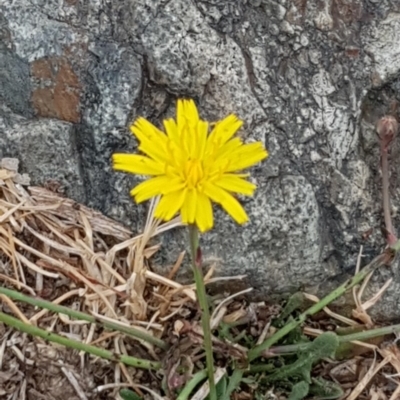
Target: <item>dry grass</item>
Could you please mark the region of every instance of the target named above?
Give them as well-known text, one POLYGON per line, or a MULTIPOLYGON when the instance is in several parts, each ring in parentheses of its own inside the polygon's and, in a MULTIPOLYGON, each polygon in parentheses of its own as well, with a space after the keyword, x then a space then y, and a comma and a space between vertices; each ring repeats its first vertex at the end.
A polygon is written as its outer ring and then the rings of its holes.
MULTIPOLYGON (((149 260, 158 249, 157 235, 182 225, 178 218, 162 225, 152 217, 156 201, 151 203, 143 234, 135 236, 124 226, 85 206, 65 197, 56 191, 40 187, 23 187, 29 184, 29 177, 18 174, 18 162, 14 159, 3 159, 0 164, 0 281, 2 285, 93 315, 98 319, 121 324, 145 331, 155 337, 166 339, 173 348, 166 354, 147 342, 133 339, 117 332, 105 331, 96 325, 83 321, 71 320, 68 316, 16 303, 4 295, 0 295, 0 304, 3 310, 28 323, 85 343, 103 347, 113 352, 163 362, 167 373, 173 370, 182 357, 193 356, 202 359, 201 334, 197 323, 198 317, 194 284, 185 286, 173 280, 186 255, 182 252, 165 277, 151 271, 149 260), (180 341, 180 332, 187 332, 189 316, 194 329, 189 340, 180 341)), ((121 387, 133 387, 141 395, 149 391, 159 392, 162 376, 99 359, 35 339, 0 324, 0 399, 65 399, 114 398, 121 387)), ((206 284, 217 281, 211 268, 205 278, 206 284)), ((228 314, 226 308, 215 317, 220 319, 228 314)), ((226 351, 227 345, 219 350, 226 351)))
MULTIPOLYGON (((196 299, 193 286, 184 286, 172 280, 183 259, 183 252, 167 277, 157 275, 148 268, 148 259, 159 249, 155 240, 158 234, 180 226, 179 219, 161 225, 153 219, 151 208, 143 234, 134 237, 127 228, 103 215, 45 188, 31 186, 27 191, 20 183, 27 183, 27 177, 21 177, 18 173, 16 160, 4 159, 0 171, 0 278, 2 284, 91 314, 101 319, 121 323, 144 330, 157 337, 167 336, 171 318, 179 314, 187 304, 196 299)), ((123 365, 94 361, 84 355, 58 348, 40 341, 30 342, 26 336, 2 327, 3 331, 0 347, 0 361, 2 369, 0 376, 0 396, 17 393, 16 398, 40 398, 37 389, 30 387, 29 380, 33 373, 17 368, 22 363, 30 370, 29 366, 40 369, 41 363, 48 366, 42 380, 46 395, 50 398, 86 398, 85 392, 92 390, 97 384, 90 373, 82 380, 82 371, 93 372, 92 362, 96 363, 96 371, 101 363, 107 377, 107 384, 96 388, 97 392, 127 384, 133 385, 134 376, 144 372, 131 370, 123 365), (59 380, 58 385, 51 381, 55 377, 59 380), (57 375, 52 371, 53 367, 58 370, 57 375), (58 396, 56 387, 61 388, 58 396)), ((48 311, 18 305, 5 296, 1 296, 2 308, 28 323, 38 325, 50 331, 91 344, 101 345, 117 353, 127 353, 152 359, 158 359, 157 349, 147 343, 133 343, 131 339, 113 332, 103 332, 94 325, 81 321, 74 321, 63 315, 56 315, 48 311)))
MULTIPOLYGON (((163 225, 153 219, 154 201, 151 205, 143 233, 134 237, 127 228, 97 212, 73 201, 54 191, 40 187, 23 188, 29 184, 29 177, 18 175, 18 163, 12 159, 2 159, 0 167, 0 284, 94 315, 97 318, 134 327, 167 341, 172 349, 166 353, 146 342, 135 340, 119 333, 105 330, 94 324, 73 320, 66 316, 15 302, 0 294, 0 305, 3 310, 26 322, 70 338, 105 348, 114 352, 162 362, 167 386, 173 389, 176 384, 174 372, 179 365, 185 365, 188 371, 196 371, 196 363, 204 357, 202 349, 202 332, 200 327, 194 285, 184 286, 174 280, 186 254, 182 252, 165 277, 151 271, 149 260, 158 249, 157 236, 161 233, 181 226, 179 218, 163 225)), ((0 324, 0 399, 114 399, 121 387, 132 387, 139 395, 157 396, 160 390, 162 376, 93 357, 33 338, 0 324)), ((385 343, 376 342, 364 343, 356 342, 354 355, 349 360, 323 363, 316 368, 315 373, 340 383, 346 392, 344 399, 358 399, 391 400, 400 399, 400 363, 399 350, 393 342, 385 343)), ((222 321, 237 324, 231 333, 239 335, 243 329, 258 343, 274 332, 269 320, 279 312, 279 307, 250 303, 237 299, 251 289, 216 300, 211 323, 215 329, 222 321)), ((374 324, 367 311, 381 296, 390 281, 370 300, 362 301, 366 283, 353 291, 355 309, 350 319, 325 308, 324 318, 330 325, 334 321, 341 326, 373 328, 374 324)), ((224 370, 226 359, 245 360, 247 349, 237 344, 232 345, 213 336, 214 351, 218 365, 217 374, 224 370)), ((303 330, 310 336, 316 336, 326 329, 326 325, 311 321, 303 330)), ((246 390, 235 394, 235 399, 250 399, 252 395, 246 390)), ((206 282, 215 281, 212 267, 206 277, 206 282)), ((194 398, 204 398, 204 391, 201 387, 194 398)), ((280 399, 286 398, 271 391, 271 398, 280 399)), ((315 296, 308 295, 309 301, 319 301, 315 296)))

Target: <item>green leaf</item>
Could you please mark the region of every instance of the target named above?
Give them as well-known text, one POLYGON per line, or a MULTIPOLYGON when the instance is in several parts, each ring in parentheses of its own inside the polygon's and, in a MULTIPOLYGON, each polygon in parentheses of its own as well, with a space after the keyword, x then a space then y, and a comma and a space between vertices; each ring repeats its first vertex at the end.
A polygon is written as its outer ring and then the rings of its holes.
POLYGON ((217 398, 218 399, 220 399, 224 397, 226 392, 227 386, 227 380, 226 375, 222 377, 222 378, 218 383, 216 386, 217 398))
POLYGON ((187 400, 192 392, 196 387, 198 385, 207 377, 207 372, 206 370, 202 370, 193 375, 193 376, 186 384, 181 391, 176 399, 177 400, 187 400))
POLYGON ((296 327, 289 333, 283 341, 282 343, 289 344, 305 343, 309 342, 309 340, 307 336, 303 335, 303 331, 302 331, 301 327, 296 327))
POLYGON ((232 374, 232 375, 229 380, 229 383, 226 389, 224 396, 220 397, 218 397, 218 399, 223 400, 229 400, 232 393, 240 384, 242 380, 243 373, 244 372, 238 369, 235 369, 232 374))
POLYGON ((325 332, 316 338, 312 343, 308 350, 308 352, 312 353, 315 361, 317 361, 322 358, 329 357, 334 357, 337 349, 339 345, 339 338, 335 333, 331 332, 325 332))
POLYGON ((284 366, 272 374, 266 377, 266 380, 270 382, 277 382, 298 377, 302 377, 306 382, 311 383, 311 379, 310 375, 313 364, 326 357, 333 357, 339 345, 339 340, 337 335, 331 332, 326 332, 316 338, 305 351, 298 353, 298 359, 294 362, 284 366))
POLYGON ((301 400, 305 398, 308 395, 309 391, 309 384, 305 381, 301 381, 292 386, 292 390, 288 398, 288 400, 301 400))
POLYGON ((142 397, 141 397, 134 392, 128 389, 121 389, 119 393, 119 394, 123 400, 142 400, 142 397))
POLYGON ((288 300, 284 308, 279 316, 276 321, 276 324, 280 325, 281 323, 295 311, 299 309, 304 305, 306 300, 304 294, 301 292, 297 292, 292 295, 288 300))
POLYGON ((312 379, 312 384, 310 387, 310 393, 316 397, 320 400, 325 400, 336 399, 342 397, 344 393, 342 388, 334 382, 328 381, 322 378, 312 379))
POLYGON ((241 379, 241 382, 246 384, 248 385, 252 385, 256 384, 257 380, 253 377, 245 377, 241 379))
POLYGON ((233 338, 230 332, 230 330, 231 326, 228 324, 221 321, 218 328, 219 337, 222 339, 225 339, 232 340, 233 338))

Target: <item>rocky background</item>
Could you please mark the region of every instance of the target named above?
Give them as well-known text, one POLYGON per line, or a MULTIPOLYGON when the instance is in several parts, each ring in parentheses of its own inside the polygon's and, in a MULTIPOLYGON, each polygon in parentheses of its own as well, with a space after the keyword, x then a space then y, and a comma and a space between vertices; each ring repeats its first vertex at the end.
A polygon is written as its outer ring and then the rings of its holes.
MULTIPOLYGON (((136 206, 129 197, 129 190, 137 182, 134 177, 111 172, 110 155, 116 151, 133 151, 137 145, 126 127, 140 114, 159 125, 163 117, 173 115, 176 99, 187 96, 195 99, 203 117, 212 121, 233 112, 246 121, 243 133, 245 137, 264 141, 271 154, 269 159, 253 170, 253 178, 259 187, 255 197, 244 202, 252 222, 240 228, 221 213, 217 214, 217 227, 202 239, 207 260, 218 260, 218 273, 225 275, 245 274, 259 297, 284 294, 301 288, 322 294, 353 272, 360 245, 364 246, 364 263, 380 253, 385 244, 380 229, 382 222, 379 148, 374 126, 379 117, 390 111, 396 114, 396 100, 400 100, 400 3, 396 0, 122 0, 0 0, 0 157, 11 156, 20 158, 22 171, 29 173, 34 184, 60 185, 66 194, 99 210, 139 231, 143 225, 146 206, 136 206)), ((381 318, 400 318, 400 275, 395 266, 378 272, 371 290, 376 290, 390 276, 394 281, 376 311, 381 318)), ((391 154, 391 183, 394 226, 400 226, 397 210, 400 200, 400 143, 395 142, 391 154)), ((184 231, 164 235, 163 261, 173 261, 184 247, 184 231)))

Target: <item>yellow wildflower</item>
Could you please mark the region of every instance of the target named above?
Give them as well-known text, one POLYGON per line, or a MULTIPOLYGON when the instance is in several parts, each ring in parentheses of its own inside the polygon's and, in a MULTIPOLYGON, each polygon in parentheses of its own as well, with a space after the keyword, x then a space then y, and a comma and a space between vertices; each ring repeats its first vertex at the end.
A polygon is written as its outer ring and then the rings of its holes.
POLYGON ((180 212, 183 224, 196 224, 202 233, 213 227, 212 201, 219 204, 237 223, 242 224, 248 221, 248 216, 240 204, 231 193, 253 196, 256 186, 243 179, 249 175, 236 172, 249 167, 266 158, 268 154, 261 142, 244 144, 240 138, 232 138, 243 124, 234 114, 216 123, 209 134, 209 123, 200 119, 195 104, 192 100, 178 100, 177 105, 176 120, 170 119, 164 120, 165 133, 158 129, 144 118, 138 118, 131 127, 132 132, 140 142, 139 150, 146 155, 130 154, 113 154, 113 166, 116 170, 153 177, 136 186, 130 193, 138 203, 148 200, 157 195, 162 195, 155 211, 155 217, 167 221, 180 212))

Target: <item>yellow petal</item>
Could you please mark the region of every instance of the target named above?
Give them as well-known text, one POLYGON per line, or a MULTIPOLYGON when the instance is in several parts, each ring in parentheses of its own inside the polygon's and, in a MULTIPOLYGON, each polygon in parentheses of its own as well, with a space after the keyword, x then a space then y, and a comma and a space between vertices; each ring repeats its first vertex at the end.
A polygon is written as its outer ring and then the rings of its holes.
POLYGON ((221 205, 223 208, 237 223, 242 224, 248 221, 248 217, 246 213, 240 203, 230 194, 223 189, 208 182, 204 183, 204 194, 208 196, 212 200, 217 203, 221 205))
POLYGON ((167 221, 171 220, 176 214, 182 206, 183 203, 186 197, 186 190, 180 190, 168 194, 163 196, 162 197, 156 208, 154 215, 157 218, 167 221))
MULTIPOLYGON (((194 103, 192 100, 180 99, 177 101, 176 116, 176 120, 178 131, 178 132, 181 136, 182 130, 187 124, 188 120, 190 117, 190 112, 191 108, 190 103, 194 103)), ((194 107, 194 113, 193 113, 195 120, 194 122, 197 123, 198 117, 197 110, 195 106, 194 107)), ((193 112, 193 107, 192 110, 193 112)))
POLYGON ((221 188, 226 190, 230 192, 239 193, 245 195, 252 196, 257 186, 241 178, 240 176, 232 174, 224 174, 222 177, 212 182, 221 188))
POLYGON ((177 125, 175 121, 171 118, 163 121, 164 127, 169 139, 176 143, 174 144, 180 145, 180 136, 179 134, 177 125))
POLYGON ((243 146, 242 140, 238 138, 234 138, 228 142, 218 150, 217 150, 216 154, 210 156, 206 158, 205 164, 210 166, 210 175, 215 175, 215 174, 219 175, 224 172, 228 172, 227 169, 232 163, 232 154, 238 149, 243 146))
POLYGON ((180 179, 181 178, 175 178, 177 179, 170 180, 168 184, 169 185, 164 186, 163 190, 162 191, 163 194, 168 194, 176 191, 185 189, 186 185, 187 184, 180 179))
POLYGON ((184 150, 186 157, 193 158, 194 158, 194 154, 196 149, 196 127, 192 127, 187 124, 185 126, 181 128, 181 132, 182 146, 184 150))
POLYGON ((166 150, 163 150, 161 146, 156 146, 151 142, 147 140, 142 140, 138 148, 140 151, 156 161, 161 163, 165 163, 168 159, 168 156, 166 150))
POLYGON ((135 202, 139 203, 143 202, 163 193, 163 188, 168 187, 170 182, 170 178, 164 175, 158 176, 147 180, 139 184, 134 188, 132 189, 130 193, 132 197, 135 197, 135 202))
POLYGON ((207 142, 207 146, 211 146, 214 144, 221 146, 225 144, 228 140, 232 138, 235 133, 240 129, 243 124, 243 122, 236 117, 233 113, 222 120, 217 122, 209 136, 207 142))
POLYGON ((218 148, 214 155, 216 161, 226 157, 231 158, 233 153, 235 152, 243 146, 243 141, 239 138, 233 138, 226 143, 222 146, 218 148))
POLYGON ((187 160, 187 154, 183 149, 181 145, 177 145, 176 143, 171 140, 168 142, 167 149, 168 160, 167 163, 168 167, 170 167, 174 170, 176 174, 179 174, 183 170, 187 160))
POLYGON ((190 223, 189 220, 188 213, 189 215, 188 209, 189 209, 188 205, 188 201, 187 196, 186 197, 183 204, 181 208, 181 219, 184 225, 185 223, 186 225, 190 223))
POLYGON ((203 121, 199 121, 198 125, 197 126, 197 131, 194 157, 198 159, 202 159, 204 156, 206 145, 209 126, 208 122, 203 121))
POLYGON ((235 150, 231 155, 229 167, 226 170, 226 172, 238 171, 249 167, 268 157, 268 152, 263 146, 261 142, 256 142, 254 143, 246 144, 235 150))
POLYGON ((199 121, 199 115, 194 101, 190 99, 186 100, 183 100, 183 109, 184 115, 188 124, 191 126, 196 126, 199 121))
POLYGON ((139 117, 131 126, 131 130, 133 134, 139 133, 141 136, 145 135, 148 139, 157 141, 165 144, 167 139, 165 134, 150 122, 143 117, 139 117))
POLYGON ((165 147, 167 142, 167 136, 161 131, 156 127, 144 118, 140 117, 134 123, 130 128, 132 133, 140 140, 146 139, 154 143, 158 143, 156 145, 165 147))
POLYGON ((163 162, 167 159, 167 136, 148 121, 143 118, 138 118, 135 122, 130 128, 132 133, 136 136, 140 143, 139 150, 141 151, 150 157, 158 161, 163 162))
POLYGON ((207 196, 202 193, 198 192, 197 197, 197 208, 195 220, 196 224, 201 232, 205 232, 213 227, 213 216, 212 205, 210 200, 207 196))
POLYGON ((180 141, 181 145, 184 150, 190 157, 194 157, 195 149, 196 151, 197 131, 197 126, 200 121, 197 109, 195 104, 193 100, 181 99, 183 100, 178 100, 177 107, 177 127, 178 133, 180 137, 180 141))
POLYGON ((135 174, 148 175, 160 175, 164 174, 165 165, 159 162, 153 160, 145 156, 138 155, 134 154, 113 154, 112 157, 113 163, 113 167, 115 170, 127 172, 135 174))
POLYGON ((182 206, 181 214, 183 223, 187 224, 191 224, 195 222, 196 213, 197 205, 197 191, 194 189, 188 189, 184 202, 182 206))

